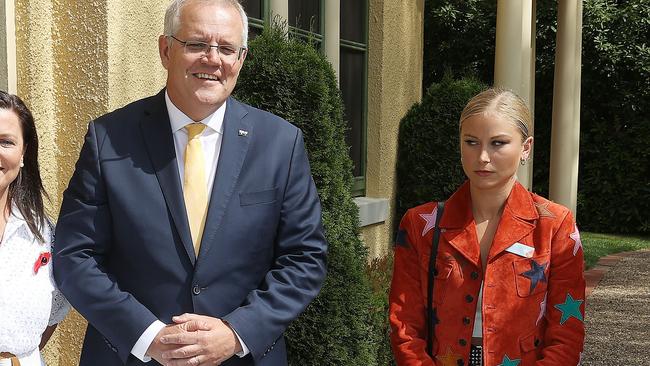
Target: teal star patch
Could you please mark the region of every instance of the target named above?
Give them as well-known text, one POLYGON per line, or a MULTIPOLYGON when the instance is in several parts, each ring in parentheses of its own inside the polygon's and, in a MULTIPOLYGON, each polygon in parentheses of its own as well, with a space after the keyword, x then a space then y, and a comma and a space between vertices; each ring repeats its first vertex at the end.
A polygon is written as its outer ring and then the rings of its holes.
POLYGON ((497 365, 500 366, 517 366, 520 364, 521 360, 519 359, 515 359, 511 360, 508 356, 509 355, 504 355, 504 357, 501 364, 497 365))
POLYGON ((567 295, 565 302, 554 306, 557 309, 562 312, 560 323, 562 326, 569 318, 574 317, 583 322, 583 317, 580 311, 580 306, 585 300, 574 300, 570 294, 567 295))

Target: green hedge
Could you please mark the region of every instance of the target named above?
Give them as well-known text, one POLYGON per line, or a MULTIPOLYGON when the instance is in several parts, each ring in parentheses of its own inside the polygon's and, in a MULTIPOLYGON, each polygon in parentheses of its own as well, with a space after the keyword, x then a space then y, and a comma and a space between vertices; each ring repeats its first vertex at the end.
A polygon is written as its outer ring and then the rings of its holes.
POLYGON ((286 333, 290 365, 355 365, 364 366, 376 364, 380 335, 373 323, 374 318, 371 312, 372 295, 366 272, 367 250, 358 237, 358 210, 351 197, 352 175, 352 163, 348 156, 344 135, 346 126, 342 116, 342 100, 331 65, 310 45, 298 40, 286 38, 286 34, 278 28, 266 27, 265 31, 250 43, 250 51, 242 71, 234 94, 240 100, 283 117, 303 130, 312 171, 322 204, 324 226, 329 244, 328 273, 322 292, 300 318, 291 325, 286 333))
MULTIPOLYGON (((583 50, 581 104, 581 121, 577 221, 583 231, 650 234, 650 149, 646 146, 650 140, 650 48, 648 44, 650 37, 650 5, 647 0, 633 0, 622 2, 599 0, 585 0, 583 12, 583 50)), ((547 194, 552 104, 553 75, 556 29, 557 2, 538 3, 538 45, 543 45, 538 56, 537 88, 535 123, 536 144, 534 185, 536 190, 547 194)))
POLYGON ((408 208, 433 200, 446 200, 458 187, 466 179, 460 162, 458 121, 462 110, 470 98, 485 88, 484 84, 472 78, 454 80, 447 74, 440 83, 435 83, 430 86, 420 103, 415 104, 401 120, 398 145, 396 219, 399 220, 408 208))
MULTIPOLYGON (((650 232, 650 158, 650 149, 646 147, 650 137, 650 7, 647 0, 614 1, 606 0, 584 0, 583 5, 583 40, 580 153, 577 220, 580 228, 591 231, 646 234, 650 232)), ((425 82, 440 82, 443 70, 449 70, 456 75, 473 74, 487 84, 492 84, 496 21, 495 2, 443 0, 425 0, 425 82)), ((557 19, 557 1, 537 1, 535 132, 533 191, 548 197, 552 103, 557 19)))
POLYGON ((495 50, 494 43, 496 32, 496 1, 472 0, 425 0, 424 29, 424 63, 423 88, 428 88, 432 83, 441 81, 445 73, 451 72, 457 78, 468 76, 474 76, 491 85, 493 79, 495 50))

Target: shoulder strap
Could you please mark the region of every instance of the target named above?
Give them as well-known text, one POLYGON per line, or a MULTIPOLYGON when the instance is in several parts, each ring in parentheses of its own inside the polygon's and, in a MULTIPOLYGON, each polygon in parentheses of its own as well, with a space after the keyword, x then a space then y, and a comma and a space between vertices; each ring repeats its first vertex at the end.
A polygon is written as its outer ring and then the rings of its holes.
POLYGON ((434 276, 437 275, 437 270, 435 266, 440 237, 440 232, 439 223, 444 210, 444 202, 439 202, 437 206, 437 210, 434 227, 434 232, 432 242, 431 252, 429 260, 428 269, 427 298, 427 308, 426 319, 427 339, 426 351, 429 356, 433 357, 432 352, 433 335, 436 324, 436 319, 435 309, 432 309, 434 281, 434 276))

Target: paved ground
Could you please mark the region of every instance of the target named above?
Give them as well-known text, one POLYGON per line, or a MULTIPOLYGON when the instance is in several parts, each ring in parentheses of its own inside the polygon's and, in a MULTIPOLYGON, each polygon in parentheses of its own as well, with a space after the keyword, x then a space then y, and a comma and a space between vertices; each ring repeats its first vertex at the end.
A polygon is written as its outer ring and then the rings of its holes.
POLYGON ((595 271, 605 275, 587 298, 587 303, 585 324, 587 335, 582 366, 606 366, 613 365, 650 366, 650 250, 627 253, 623 256, 617 256, 606 258, 603 262, 604 266, 596 266, 595 271))

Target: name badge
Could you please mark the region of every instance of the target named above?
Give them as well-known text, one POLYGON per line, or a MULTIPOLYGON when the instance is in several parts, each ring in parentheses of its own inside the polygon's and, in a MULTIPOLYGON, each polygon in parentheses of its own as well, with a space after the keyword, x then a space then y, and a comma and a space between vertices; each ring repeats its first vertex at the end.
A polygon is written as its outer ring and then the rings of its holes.
POLYGON ((518 242, 506 249, 506 251, 526 258, 530 258, 533 256, 534 252, 534 248, 530 246, 518 242))

